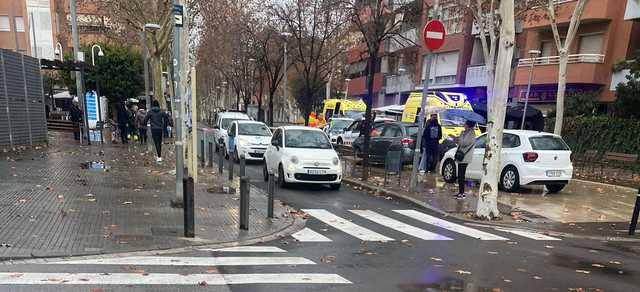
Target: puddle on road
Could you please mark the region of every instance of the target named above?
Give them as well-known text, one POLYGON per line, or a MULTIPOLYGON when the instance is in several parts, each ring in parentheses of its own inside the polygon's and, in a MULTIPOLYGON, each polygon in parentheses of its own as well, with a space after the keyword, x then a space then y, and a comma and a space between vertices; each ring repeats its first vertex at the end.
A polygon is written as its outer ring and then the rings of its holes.
POLYGON ((400 291, 417 292, 447 292, 451 291, 462 292, 489 292, 498 291, 493 288, 484 287, 480 287, 476 284, 467 282, 457 279, 450 278, 446 278, 441 281, 437 283, 406 284, 401 284, 397 286, 400 291))
POLYGON ((96 162, 90 161, 92 162, 85 162, 80 164, 81 168, 84 169, 110 169, 111 167, 107 165, 104 164, 104 162, 96 162))

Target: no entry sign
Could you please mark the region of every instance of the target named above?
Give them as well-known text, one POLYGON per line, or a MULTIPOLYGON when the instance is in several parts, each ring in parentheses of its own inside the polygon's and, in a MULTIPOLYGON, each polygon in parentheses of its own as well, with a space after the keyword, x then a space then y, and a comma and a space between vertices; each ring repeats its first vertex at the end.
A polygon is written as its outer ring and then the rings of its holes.
POLYGON ((428 22, 424 29, 423 34, 425 45, 431 50, 437 50, 443 45, 445 37, 445 30, 444 26, 439 20, 433 20, 428 22))

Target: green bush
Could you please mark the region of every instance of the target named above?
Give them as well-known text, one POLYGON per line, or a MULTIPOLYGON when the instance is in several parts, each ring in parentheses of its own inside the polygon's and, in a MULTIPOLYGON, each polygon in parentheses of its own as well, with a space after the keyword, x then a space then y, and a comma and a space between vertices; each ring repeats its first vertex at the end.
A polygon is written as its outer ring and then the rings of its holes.
MULTIPOLYGON (((587 150, 597 150, 600 157, 606 152, 613 152, 629 154, 640 154, 640 120, 630 120, 606 116, 582 117, 573 117, 565 118, 564 123, 562 137, 577 157, 581 157, 587 150)), ((545 131, 552 132, 554 127, 554 119, 546 121, 545 131)), ((640 164, 636 163, 636 171, 640 170, 640 164)))

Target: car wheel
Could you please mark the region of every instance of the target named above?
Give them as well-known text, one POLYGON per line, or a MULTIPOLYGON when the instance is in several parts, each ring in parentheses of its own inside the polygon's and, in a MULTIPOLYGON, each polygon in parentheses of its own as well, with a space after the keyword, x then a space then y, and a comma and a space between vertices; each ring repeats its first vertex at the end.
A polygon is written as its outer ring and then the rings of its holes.
POLYGON ((520 187, 519 179, 519 175, 517 169, 512 166, 507 166, 502 172, 500 179, 500 185, 502 190, 508 192, 513 192, 517 191, 520 187))
POLYGON ((238 152, 237 148, 234 148, 233 158, 234 162, 235 162, 239 163, 240 161, 238 154, 238 152))
POLYGON ((338 145, 342 145, 343 143, 343 142, 342 138, 338 138, 337 143, 338 145))
POLYGON ((278 172, 278 182, 280 187, 282 188, 286 188, 288 185, 288 184, 285 179, 285 176, 284 171, 282 165, 279 165, 278 172))
POLYGON ((341 184, 339 183, 337 184, 331 184, 330 186, 332 190, 339 190, 341 186, 341 184))
POLYGON ((456 166, 454 162, 450 159, 449 159, 445 161, 443 166, 442 167, 442 175, 446 183, 453 183, 455 182, 457 177, 456 174, 456 166))
POLYGON ((561 191, 565 186, 564 184, 556 184, 552 185, 546 185, 547 190, 551 193, 556 193, 561 191))
POLYGON ((266 160, 263 160, 263 178, 266 183, 269 179, 269 176, 266 160))

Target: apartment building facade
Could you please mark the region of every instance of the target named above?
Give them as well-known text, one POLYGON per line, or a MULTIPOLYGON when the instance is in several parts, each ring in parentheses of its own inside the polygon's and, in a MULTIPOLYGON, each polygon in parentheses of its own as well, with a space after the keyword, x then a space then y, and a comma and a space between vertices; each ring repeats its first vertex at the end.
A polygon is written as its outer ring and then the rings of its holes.
POLYGON ((0 3, 0 48, 8 49, 25 54, 31 55, 31 43, 29 35, 29 25, 27 7, 25 0, 2 0, 0 3))
MULTIPOLYGON (((619 81, 624 81, 625 71, 612 72, 609 65, 619 59, 630 60, 640 47, 639 6, 634 0, 592 0, 586 7, 577 37, 572 46, 569 66, 567 72, 567 95, 603 90, 596 98, 596 103, 611 103, 615 98, 615 87, 619 81)), ((429 89, 465 93, 473 103, 486 102, 487 75, 478 29, 469 21, 464 21, 459 9, 449 2, 440 0, 440 16, 446 30, 446 41, 440 49, 435 51, 429 78, 429 89)), ((373 106, 378 107, 404 103, 411 92, 421 92, 423 83, 426 78, 426 60, 427 50, 422 41, 422 29, 428 21, 435 0, 416 0, 425 4, 421 11, 420 22, 402 26, 397 35, 388 40, 379 54, 381 67, 377 68, 374 83, 373 106)), ((554 108, 558 76, 557 54, 548 21, 520 21, 516 23, 516 46, 512 63, 511 86, 508 103, 513 106, 524 102, 531 61, 528 51, 539 50, 543 52, 535 61, 529 102, 544 112, 554 108)), ((352 100, 364 96, 366 81, 366 48, 363 43, 351 48, 349 75, 351 79, 348 95, 352 100)), ((570 15, 576 5, 576 0, 557 0, 559 14, 557 18, 561 33, 566 33, 570 15)), ((394 12, 397 19, 406 19, 406 11, 401 10, 404 6, 396 6, 394 12)))

